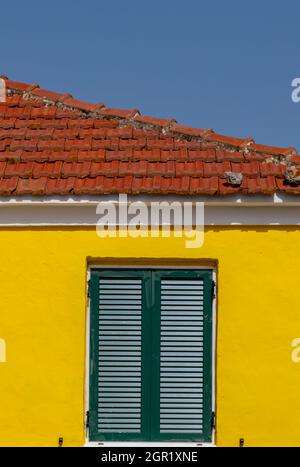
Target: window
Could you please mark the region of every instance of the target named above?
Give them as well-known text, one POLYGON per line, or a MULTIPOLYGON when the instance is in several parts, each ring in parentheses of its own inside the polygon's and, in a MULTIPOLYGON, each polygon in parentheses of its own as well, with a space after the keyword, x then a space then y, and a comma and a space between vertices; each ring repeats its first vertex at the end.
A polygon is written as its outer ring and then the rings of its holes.
POLYGON ((90 357, 90 440, 167 441, 175 440, 211 442, 212 398, 212 272, 208 270, 92 270, 91 277, 91 322, 90 357))

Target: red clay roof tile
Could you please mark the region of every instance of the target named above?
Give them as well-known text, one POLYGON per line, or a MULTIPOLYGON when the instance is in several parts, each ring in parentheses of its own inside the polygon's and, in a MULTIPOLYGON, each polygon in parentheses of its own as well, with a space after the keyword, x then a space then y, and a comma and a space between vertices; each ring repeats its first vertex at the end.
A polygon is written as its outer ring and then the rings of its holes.
POLYGON ((3 150, 5 151, 0 151, 0 161, 15 162, 17 162, 21 160, 22 151, 20 150, 16 151, 12 151, 6 150, 8 151, 3 150))
POLYGON ((232 151, 216 150, 216 160, 219 162, 227 161, 236 162, 243 162, 244 160, 244 154, 241 152, 236 151, 232 151))
POLYGON ((10 178, 4 178, 0 179, 0 195, 3 196, 8 196, 13 194, 17 186, 18 180, 19 179, 18 176, 14 176, 10 178))
POLYGON ((254 177, 259 175, 260 173, 260 166, 258 162, 256 161, 249 161, 251 162, 238 163, 232 162, 231 165, 231 171, 233 172, 240 173, 244 176, 254 177))
POLYGON ((75 195, 88 194, 96 194, 101 193, 103 192, 104 184, 104 176, 98 176, 94 178, 86 178, 80 179, 76 178, 74 182, 74 184, 73 191, 75 195))
POLYGON ((260 166, 260 173, 262 177, 265 177, 270 175, 279 176, 283 176, 286 170, 286 166, 282 164, 268 163, 261 163, 260 166))
POLYGON ((300 155, 294 155, 290 157, 290 162, 294 163, 295 164, 300 164, 300 155))
POLYGON ((61 176, 62 172, 62 168, 63 162, 61 161, 58 161, 54 162, 50 162, 52 163, 47 162, 43 163, 35 163, 33 169, 33 178, 37 178, 47 176, 45 177, 54 178, 58 178, 61 176))
POLYGON ((246 193, 247 191, 247 179, 245 178, 244 177, 240 186, 233 186, 228 183, 226 179, 223 179, 219 178, 219 184, 218 191, 220 195, 227 195, 231 194, 231 195, 239 192, 246 193))
POLYGON ((255 143, 250 145, 250 150, 252 151, 256 151, 267 154, 276 155, 285 155, 296 154, 296 150, 294 147, 290 147, 285 149, 276 147, 269 146, 257 144, 256 145, 255 143))
POLYGON ((84 161, 86 162, 63 162, 62 168, 61 171, 62 178, 74 177, 79 178, 84 178, 88 176, 90 172, 90 170, 92 163, 88 161, 84 161))
POLYGON ((261 193, 268 194, 272 193, 276 190, 276 186, 275 179, 273 176, 268 176, 264 178, 248 178, 248 193, 251 194, 261 193))
POLYGON ((188 157, 190 161, 197 161, 195 160, 206 162, 212 162, 216 161, 216 150, 214 149, 210 149, 208 150, 202 150, 198 151, 194 150, 189 150, 188 153, 188 157))
POLYGON ((250 138, 240 139, 242 138, 235 138, 215 133, 211 133, 204 137, 208 141, 213 141, 219 143, 225 144, 231 146, 240 148, 245 146, 253 140, 250 138))
POLYGON ((45 189, 47 181, 47 177, 40 177, 42 178, 32 179, 23 179, 19 178, 18 183, 16 189, 16 194, 19 195, 31 194, 34 195, 40 195, 45 194, 45 189))
POLYGON ((218 189, 218 177, 213 176, 215 177, 205 178, 191 178, 190 189, 190 193, 193 194, 213 195, 217 193, 218 189))
POLYGON ((179 177, 187 175, 194 177, 202 177, 203 175, 203 163, 199 161, 194 161, 196 162, 176 162, 175 169, 176 167, 176 177, 179 177))
POLYGON ((190 136, 200 137, 204 137, 206 135, 213 132, 209 129, 197 129, 190 127, 182 125, 175 124, 171 126, 171 130, 172 132, 190 136))
POLYGON ((103 149, 98 149, 100 150, 91 151, 93 150, 85 151, 79 150, 78 153, 78 161, 81 162, 87 161, 94 162, 104 162, 105 158, 105 150, 103 149))
POLYGON ((148 124, 161 127, 165 127, 171 125, 172 123, 176 123, 176 120, 174 119, 168 119, 152 117, 151 116, 137 115, 134 120, 137 122, 142 123, 148 124))
POLYGON ((256 144, 251 138, 234 138, 215 133, 210 129, 199 129, 177 124, 176 119, 164 119, 140 115, 137 109, 128 110, 107 108, 104 104, 93 104, 75 99, 69 94, 62 94, 41 89, 36 84, 30 85, 5 79, 7 92, 6 103, 0 103, 0 196, 29 194, 34 195, 69 195, 121 193, 207 195, 241 193, 273 193, 277 191, 300 194, 300 188, 286 181, 284 175, 289 166, 300 164, 300 159, 294 148, 280 148, 256 144), (241 186, 231 186, 224 174, 231 171, 242 174, 241 186))
POLYGON ((29 178, 32 176, 33 170, 33 162, 22 162, 18 163, 7 163, 5 170, 5 177, 7 178, 12 177, 16 175, 23 178, 29 178))
POLYGON ((73 177, 69 177, 65 179, 58 178, 60 179, 52 179, 48 178, 47 181, 45 190, 45 194, 48 195, 66 195, 70 193, 74 186, 74 183, 76 179, 73 177))
POLYGON ((231 167, 230 162, 226 161, 227 162, 219 163, 205 163, 204 166, 204 177, 210 177, 217 176, 221 177, 223 176, 225 172, 227 172, 231 171, 231 167))

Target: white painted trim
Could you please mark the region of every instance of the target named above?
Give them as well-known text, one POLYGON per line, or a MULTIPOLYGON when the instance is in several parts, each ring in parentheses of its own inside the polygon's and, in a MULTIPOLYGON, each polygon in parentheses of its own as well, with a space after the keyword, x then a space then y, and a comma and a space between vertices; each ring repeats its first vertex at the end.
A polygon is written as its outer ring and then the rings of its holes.
MULTIPOLYGON (((203 202, 212 206, 231 206, 238 205, 265 206, 275 205, 296 206, 300 206, 300 196, 278 192, 271 195, 264 195, 260 194, 254 195, 244 195, 238 194, 222 196, 216 195, 204 195, 200 196, 194 195, 189 196, 171 195, 127 195, 128 201, 141 201, 147 203, 154 201, 162 201, 199 202, 203 202)), ((110 195, 88 196, 89 195, 73 196, 29 196, 25 195, 16 197, 0 197, 0 205, 4 206, 19 205, 67 205, 95 205, 101 202, 118 202, 119 198, 119 194, 112 194, 110 195)))
POLYGON ((158 442, 102 442, 104 443, 98 442, 92 442, 90 441, 85 443, 84 447, 114 447, 112 448, 121 447, 132 447, 136 448, 143 447, 151 448, 152 447, 156 447, 160 448, 162 447, 175 448, 179 447, 186 448, 190 447, 194 448, 201 447, 217 447, 212 443, 192 443, 186 442, 188 443, 179 442, 181 443, 173 442, 166 443, 158 442))
MULTIPOLYGON (((124 265, 112 264, 109 265, 89 264, 87 271, 87 285, 91 275, 91 269, 148 269, 188 269, 199 270, 204 269, 212 271, 212 278, 216 285, 215 292, 215 296, 212 303, 212 337, 212 411, 216 413, 216 344, 217 316, 217 292, 218 288, 217 279, 217 272, 215 267, 202 265, 197 266, 183 265, 177 265, 173 266, 145 264, 136 265, 128 264, 124 265)), ((212 443, 168 442, 112 442, 108 441, 98 442, 90 441, 88 431, 84 424, 85 438, 85 442, 84 447, 135 447, 172 447, 216 447, 216 430, 212 430, 212 443)), ((87 325, 86 332, 86 367, 85 390, 85 401, 84 414, 89 410, 89 391, 90 355, 90 297, 87 301, 87 314, 86 321, 87 325)))
MULTIPOLYGON (((48 204, 6 204, 4 205, 0 203, 0 227, 53 226, 95 226, 100 217, 96 212, 96 204, 84 204, 70 203, 58 205, 48 204)), ((300 204, 291 206, 286 204, 254 205, 239 204, 231 205, 217 205, 205 202, 204 209, 205 226, 222 225, 228 226, 243 225, 289 225, 300 226, 300 204)))
POLYGON ((84 415, 84 425, 85 439, 87 440, 89 435, 88 430, 86 426, 87 418, 87 412, 89 409, 89 384, 90 362, 90 305, 89 288, 91 273, 90 267, 87 268, 86 285, 86 305, 87 303, 86 310, 86 330, 85 334, 86 344, 85 367, 85 387, 84 396, 85 400, 84 415))

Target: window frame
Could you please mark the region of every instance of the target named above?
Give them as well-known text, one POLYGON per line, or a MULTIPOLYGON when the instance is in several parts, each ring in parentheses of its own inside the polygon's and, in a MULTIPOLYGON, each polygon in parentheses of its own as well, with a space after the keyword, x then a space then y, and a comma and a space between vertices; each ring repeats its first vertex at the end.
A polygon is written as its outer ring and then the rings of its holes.
POLYGON ((137 268, 129 267, 106 267, 90 268, 90 321, 89 330, 90 334, 89 345, 89 373, 87 390, 89 391, 89 441, 95 442, 116 441, 170 442, 175 441, 188 442, 209 443, 213 441, 213 430, 211 424, 211 419, 214 407, 214 395, 213 391, 214 373, 213 359, 214 355, 213 342, 214 337, 213 320, 212 288, 214 272, 212 268, 191 268, 182 266, 169 268, 164 268, 141 266, 137 268), (158 284, 161 278, 199 278, 204 280, 204 347, 206 354, 204 361, 204 370, 207 378, 211 383, 204 386, 204 425, 202 437, 190 432, 185 436, 181 433, 159 433, 159 373, 159 363, 155 366, 148 361, 154 357, 159 360, 160 332, 156 332, 160 327, 160 312, 152 313, 159 302, 160 292, 158 284), (98 433, 94 428, 97 422, 97 386, 94 379, 98 377, 98 359, 94 360, 95 348, 98 344, 98 311, 94 309, 98 299, 98 277, 103 276, 108 277, 122 278, 127 277, 143 278, 142 329, 142 376, 141 433, 98 433), (156 421, 153 416, 145 415, 153 412, 152 401, 156 407, 156 421), (150 297, 154 293, 156 299, 150 297))

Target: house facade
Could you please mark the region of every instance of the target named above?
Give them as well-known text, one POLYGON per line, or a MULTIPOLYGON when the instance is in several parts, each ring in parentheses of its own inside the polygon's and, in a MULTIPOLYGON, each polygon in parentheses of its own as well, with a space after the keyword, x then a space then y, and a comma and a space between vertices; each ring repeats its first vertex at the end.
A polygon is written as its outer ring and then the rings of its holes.
POLYGON ((137 110, 122 110, 76 100, 71 95, 55 93, 2 77, 6 89, 5 100, 0 105, 0 276, 2 303, 0 315, 1 356, 0 361, 0 446, 80 446, 100 443, 141 442, 169 442, 224 446, 300 446, 300 436, 297 421, 300 416, 300 368, 297 351, 300 322, 298 291, 300 220, 298 170, 300 159, 293 147, 286 149, 259 145, 252 140, 227 137, 208 129, 196 129, 179 125, 174 120, 145 117, 137 110), (204 204, 203 242, 197 248, 187 248, 184 224, 181 233, 173 221, 167 236, 162 225, 153 236, 146 227, 143 235, 122 235, 120 225, 112 235, 97 232, 99 206, 118 205, 120 194, 127 195, 126 207, 133 201, 150 205, 158 202, 204 204))

